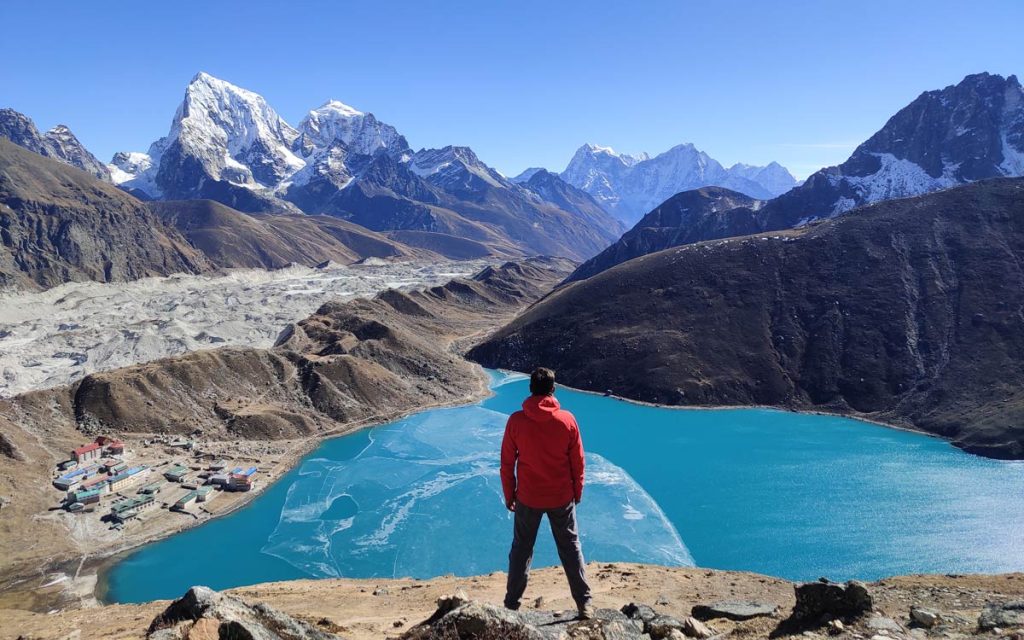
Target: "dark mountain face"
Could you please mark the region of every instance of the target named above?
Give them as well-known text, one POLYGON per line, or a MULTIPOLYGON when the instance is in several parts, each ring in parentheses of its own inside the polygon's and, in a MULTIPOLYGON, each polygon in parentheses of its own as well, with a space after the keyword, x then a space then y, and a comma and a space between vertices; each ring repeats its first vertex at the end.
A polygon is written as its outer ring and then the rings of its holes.
POLYGON ((154 201, 146 204, 164 223, 180 232, 193 246, 202 251, 214 265, 224 268, 281 268, 293 263, 312 267, 327 261, 348 264, 369 257, 394 259, 423 258, 441 259, 441 257, 428 251, 412 249, 363 227, 335 217, 298 214, 246 214, 210 200, 154 201))
POLYGON ((879 203, 834 220, 796 230, 687 245, 643 256, 557 290, 471 352, 469 356, 486 366, 523 370, 539 365, 554 367, 566 385, 672 405, 765 405, 826 410, 861 415, 934 433, 969 451, 993 457, 1024 458, 1024 263, 1024 179, 991 180, 920 197, 879 203))
POLYGON ((567 282, 587 278, 628 260, 668 248, 697 241, 704 237, 739 235, 756 232, 755 211, 765 203, 743 194, 720 187, 706 187, 677 194, 652 211, 616 242, 583 264, 568 278, 567 282))
POLYGON ((4 139, 0 141, 0 286, 54 286, 68 281, 93 280, 104 282, 121 281, 180 272, 197 273, 212 269, 207 260, 178 234, 167 228, 141 202, 113 186, 68 165, 21 148, 4 139))
POLYGON ((564 210, 582 217, 599 226, 610 225, 609 230, 615 233, 626 231, 624 225, 617 219, 607 214, 604 210, 590 194, 567 183, 556 174, 543 169, 538 169, 533 171, 529 179, 519 184, 543 200, 564 210))
POLYGON ((40 134, 33 121, 25 115, 11 109, 0 109, 0 136, 18 145, 36 153, 65 163, 85 171, 102 180, 110 181, 110 172, 107 167, 88 151, 66 125, 58 125, 44 134, 40 134))

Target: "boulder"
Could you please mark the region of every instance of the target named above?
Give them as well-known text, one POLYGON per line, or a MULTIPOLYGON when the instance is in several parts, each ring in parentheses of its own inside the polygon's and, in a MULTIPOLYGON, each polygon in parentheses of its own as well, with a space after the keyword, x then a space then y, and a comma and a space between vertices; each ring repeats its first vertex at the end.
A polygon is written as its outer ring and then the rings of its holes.
POLYGON ((857 581, 851 581, 844 584, 830 582, 824 579, 817 582, 806 583, 795 586, 796 602, 790 616, 779 625, 772 635, 776 637, 822 626, 836 620, 850 622, 873 610, 872 598, 865 584, 857 581))
POLYGON ((250 640, 339 640, 339 636, 321 631, 305 622, 297 620, 262 603, 251 605, 238 598, 219 593, 203 586, 193 586, 180 598, 174 601, 151 622, 146 637, 152 640, 204 640, 220 638, 236 638, 250 640))
POLYGON ((752 601, 732 600, 714 603, 697 605, 692 608, 692 615, 699 620, 709 620, 719 618, 723 618, 736 621, 743 621, 758 617, 766 617, 774 615, 777 610, 777 605, 752 601))
POLYGON ((982 630, 989 630, 997 628, 1011 628, 1024 626, 1024 601, 1015 601, 1001 604, 990 604, 985 607, 978 620, 978 627, 982 630))
POLYGON ((941 620, 941 615, 936 611, 923 607, 913 606, 910 611, 911 620, 916 624, 922 627, 930 629, 938 624, 941 620))
POLYGON ((791 618, 824 623, 834 619, 850 619, 859 617, 873 609, 872 597, 862 582, 852 581, 842 584, 819 581, 795 586, 796 601, 791 618))

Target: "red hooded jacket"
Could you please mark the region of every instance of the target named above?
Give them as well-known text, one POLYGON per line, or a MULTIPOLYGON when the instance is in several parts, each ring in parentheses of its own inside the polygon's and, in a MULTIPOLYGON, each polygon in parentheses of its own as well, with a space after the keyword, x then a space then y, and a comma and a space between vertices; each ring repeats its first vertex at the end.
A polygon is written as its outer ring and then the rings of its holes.
POLYGON ((501 476, 506 505, 514 501, 538 509, 558 508, 581 500, 584 481, 584 453, 578 425, 572 413, 560 409, 558 401, 553 396, 533 395, 524 401, 522 410, 514 413, 508 418, 501 450, 501 476))

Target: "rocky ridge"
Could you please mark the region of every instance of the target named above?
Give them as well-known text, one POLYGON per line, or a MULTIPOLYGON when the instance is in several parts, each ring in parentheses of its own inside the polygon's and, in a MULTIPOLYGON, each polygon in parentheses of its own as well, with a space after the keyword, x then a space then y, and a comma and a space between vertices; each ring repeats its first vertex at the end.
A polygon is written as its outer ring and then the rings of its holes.
POLYGON ((138 278, 176 273, 204 273, 213 269, 206 258, 175 231, 166 227, 139 201, 119 189, 65 163, 42 156, 0 138, 0 287, 47 288, 69 281, 94 280, 105 282, 134 280, 138 278))
POLYGON ((18 145, 37 153, 83 170, 102 180, 111 181, 111 174, 109 169, 86 149, 66 125, 60 124, 41 135, 32 119, 12 109, 4 108, 0 110, 0 137, 5 138, 18 145))

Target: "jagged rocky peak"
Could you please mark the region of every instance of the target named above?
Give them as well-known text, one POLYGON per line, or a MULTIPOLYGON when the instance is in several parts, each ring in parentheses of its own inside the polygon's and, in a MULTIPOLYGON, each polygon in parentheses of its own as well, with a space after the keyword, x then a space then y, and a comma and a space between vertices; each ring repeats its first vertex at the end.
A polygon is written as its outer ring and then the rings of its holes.
POLYGON ((837 166, 824 169, 814 174, 801 186, 766 208, 767 228, 780 228, 840 214, 861 205, 889 199, 915 196, 992 177, 1016 177, 1024 175, 1024 92, 1016 77, 981 73, 967 76, 958 84, 923 93, 889 119, 881 129, 857 148, 848 160, 837 166))
POLYGON ((31 118, 11 108, 2 108, 0 112, 0 135, 18 145, 42 155, 47 155, 43 139, 31 118))
POLYGON ((184 150, 201 159, 212 177, 239 184, 259 183, 265 186, 274 185, 283 177, 301 167, 303 163, 290 149, 299 133, 279 116, 260 95, 201 72, 195 76, 186 89, 185 97, 176 114, 168 138, 179 143, 184 150))
MULTIPOLYGON (((856 204, 896 197, 908 196, 991 177, 1024 175, 1024 93, 1016 77, 980 73, 965 77, 960 83, 924 93, 892 117, 883 128, 857 148, 849 160, 841 166, 843 175, 874 178, 868 181, 852 182, 858 195, 856 204)), ((840 202, 839 209, 850 208, 854 203, 840 202)))
POLYGON ((18 145, 41 155, 52 158, 85 171, 108 182, 111 178, 108 168, 88 151, 66 125, 60 124, 41 135, 31 118, 12 109, 0 109, 0 137, 5 137, 18 145))
POLYGON ((473 186, 476 181, 480 180, 493 187, 508 188, 513 186, 504 176, 481 161, 469 147, 451 145, 438 149, 422 149, 411 156, 409 167, 411 171, 432 183, 448 189, 473 186))
POLYGON ((336 100, 330 100, 319 107, 309 112, 299 125, 301 137, 297 144, 304 155, 308 155, 319 147, 329 147, 338 143, 343 144, 350 153, 370 155, 383 151, 399 159, 410 150, 405 138, 392 126, 381 122, 371 113, 365 113, 336 100))

